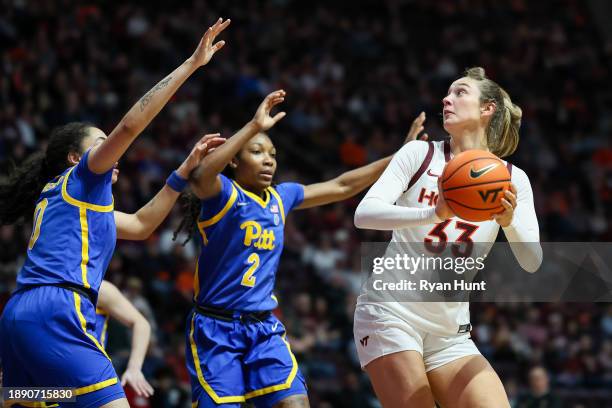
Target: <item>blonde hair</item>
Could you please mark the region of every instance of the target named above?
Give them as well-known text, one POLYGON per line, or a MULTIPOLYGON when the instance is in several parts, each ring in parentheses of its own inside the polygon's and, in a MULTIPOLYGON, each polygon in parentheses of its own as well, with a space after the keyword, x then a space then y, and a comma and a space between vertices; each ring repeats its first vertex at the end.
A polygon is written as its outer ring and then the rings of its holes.
POLYGON ((519 130, 521 123, 522 113, 522 109, 511 101, 510 97, 506 91, 495 82, 486 77, 485 70, 481 67, 474 67, 466 69, 464 76, 478 81, 479 88, 481 93, 480 100, 481 103, 492 102, 496 104, 496 109, 490 121, 486 130, 487 145, 491 152, 499 157, 503 157, 511 155, 516 149, 519 141, 519 130))

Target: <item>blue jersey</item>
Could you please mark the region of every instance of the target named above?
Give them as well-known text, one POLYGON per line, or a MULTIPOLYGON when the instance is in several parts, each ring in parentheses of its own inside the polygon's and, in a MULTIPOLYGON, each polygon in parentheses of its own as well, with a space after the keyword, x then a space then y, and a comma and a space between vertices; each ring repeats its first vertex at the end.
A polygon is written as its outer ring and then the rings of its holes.
POLYGON ((109 315, 106 311, 102 309, 97 307, 95 311, 96 315, 95 328, 94 332, 96 338, 102 347, 106 349, 107 345, 107 329, 108 325, 109 315))
POLYGON ((195 283, 195 301, 201 305, 246 312, 272 310, 277 306, 273 293, 276 272, 283 247, 285 218, 290 210, 301 204, 303 197, 303 186, 296 183, 284 183, 265 189, 263 198, 245 190, 234 181, 220 174, 222 187, 219 195, 203 201, 198 226, 202 238, 201 251, 196 268, 195 283))
POLYGON ((116 231, 113 210, 113 199, 111 186, 112 170, 100 175, 91 172, 87 166, 88 150, 78 164, 68 169, 45 186, 38 200, 34 215, 33 231, 27 250, 26 260, 17 277, 17 290, 32 285, 69 283, 93 290, 96 295, 115 247, 116 231))

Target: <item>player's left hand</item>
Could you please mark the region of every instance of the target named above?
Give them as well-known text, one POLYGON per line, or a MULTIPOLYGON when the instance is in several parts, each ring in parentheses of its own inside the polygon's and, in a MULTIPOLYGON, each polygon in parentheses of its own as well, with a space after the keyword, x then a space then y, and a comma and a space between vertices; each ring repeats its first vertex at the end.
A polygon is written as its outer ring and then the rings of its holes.
POLYGON ((153 395, 154 391, 153 387, 149 384, 140 370, 128 368, 124 373, 121 379, 121 384, 124 388, 128 384, 132 387, 138 396, 149 397, 153 395))
POLYGON ((504 198, 502 198, 501 202, 504 208, 504 211, 498 214, 496 214, 491 218, 494 220, 502 227, 506 227, 510 225, 512 221, 514 211, 517 205, 517 192, 516 188, 514 184, 510 183, 510 190, 504 191, 504 198))
POLYGON ((216 148, 224 143, 227 139, 220 137, 219 132, 214 134, 207 134, 198 141, 192 150, 189 155, 177 170, 178 175, 184 179, 188 179, 191 171, 197 167, 205 156, 216 148))
POLYGON ((405 139, 404 140, 403 145, 404 145, 411 141, 417 140, 428 141, 428 134, 424 133, 419 136, 419 135, 424 129, 423 123, 424 124, 426 117, 425 112, 421 112, 413 121, 405 139))

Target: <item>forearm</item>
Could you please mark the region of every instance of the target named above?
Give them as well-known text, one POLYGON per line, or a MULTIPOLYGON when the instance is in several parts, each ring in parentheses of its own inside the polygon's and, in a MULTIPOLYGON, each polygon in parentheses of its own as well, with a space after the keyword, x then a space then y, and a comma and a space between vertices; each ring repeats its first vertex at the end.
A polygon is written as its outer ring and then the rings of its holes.
POLYGON ((211 153, 203 159, 201 163, 194 173, 194 179, 199 180, 204 173, 212 179, 222 172, 225 167, 247 142, 261 130, 254 122, 250 121, 236 133, 232 136, 221 146, 217 148, 211 153))
POLYGON ((189 58, 172 72, 153 87, 137 102, 131 108, 121 121, 136 133, 140 133, 151 121, 155 117, 177 90, 195 71, 198 67, 193 60, 189 58))
POLYGON ((353 170, 343 173, 335 179, 342 188, 344 196, 343 198, 347 198, 359 193, 374 183, 381 175, 392 159, 392 155, 353 170))
POLYGON ((143 319, 136 322, 133 327, 131 350, 130 357, 127 366, 128 369, 135 369, 139 371, 141 370, 149 344, 151 332, 150 325, 146 320, 143 319))
POLYGON ((391 230, 413 227, 438 223, 441 221, 436 215, 435 208, 431 207, 426 208, 406 207, 390 204, 379 198, 373 197, 365 197, 357 208, 355 213, 354 220, 355 226, 362 229, 391 230))
POLYGON ((142 239, 148 238, 151 234, 163 221, 168 215, 179 197, 180 193, 174 190, 165 184, 159 192, 144 206, 134 214, 138 221, 140 227, 142 239))
POLYGON ((529 272, 535 272, 541 265, 543 258, 543 254, 541 246, 539 242, 539 235, 537 232, 513 222, 510 226, 503 228, 504 233, 510 245, 511 249, 517 260, 523 269, 529 272))
POLYGON ((112 168, 134 140, 161 110, 177 90, 198 67, 191 58, 190 58, 159 82, 137 101, 124 116, 109 136, 107 140, 92 152, 95 159, 90 156, 90 170, 100 173, 112 168))

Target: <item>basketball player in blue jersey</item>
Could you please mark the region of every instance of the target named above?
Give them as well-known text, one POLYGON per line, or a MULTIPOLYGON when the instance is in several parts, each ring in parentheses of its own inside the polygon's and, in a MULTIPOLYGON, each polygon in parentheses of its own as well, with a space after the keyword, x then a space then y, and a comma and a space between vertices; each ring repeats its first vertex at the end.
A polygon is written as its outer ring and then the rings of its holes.
MULTIPOLYGON (((269 137, 264 132, 286 115, 283 111, 271 117, 270 110, 285 99, 285 91, 279 90, 267 96, 250 122, 207 157, 193 174, 190 185, 196 197, 191 206, 196 212, 187 215, 181 226, 196 224, 201 236, 201 251, 196 268, 195 283, 195 308, 187 320, 186 359, 191 378, 194 405, 200 408, 217 407, 239 407, 242 402, 249 401, 259 407, 308 407, 305 383, 286 339, 284 325, 270 312, 278 305, 273 293, 276 272, 282 251, 285 219, 292 209, 303 209, 335 202, 351 197, 373 183, 380 175, 390 161, 389 157, 343 174, 329 181, 305 186, 295 183, 272 184, 276 168, 276 150, 269 137), (229 164, 234 173, 233 180, 219 173, 229 164)), ((423 130, 419 124, 414 130, 423 130)))
POLYGON ((183 164, 169 177, 165 186, 147 205, 133 215, 114 211, 111 187, 117 176, 116 164, 133 141, 157 114, 184 81, 200 67, 206 65, 225 42, 214 43, 215 38, 230 22, 219 19, 203 36, 193 55, 142 97, 128 112, 108 137, 99 129, 87 124, 73 123, 60 127, 52 133, 45 153, 30 157, 4 181, 0 183, 0 224, 14 223, 34 212, 34 225, 24 264, 17 277, 17 288, 8 302, 0 320, 0 355, 4 387, 70 387, 75 389, 76 402, 65 406, 78 407, 129 407, 111 362, 93 332, 96 299, 102 279, 114 249, 116 239, 145 239, 166 217, 186 183, 190 173, 209 149, 223 142, 217 135, 207 135, 199 141, 183 164))
POLYGON ((153 395, 154 390, 145 378, 141 370, 149 344, 151 332, 151 327, 147 320, 121 292, 116 286, 104 279, 100 286, 96 308, 95 337, 105 350, 108 342, 107 332, 108 322, 111 317, 132 330, 130 355, 127 365, 126 370, 121 377, 121 386, 130 385, 138 396, 147 397, 153 395))

